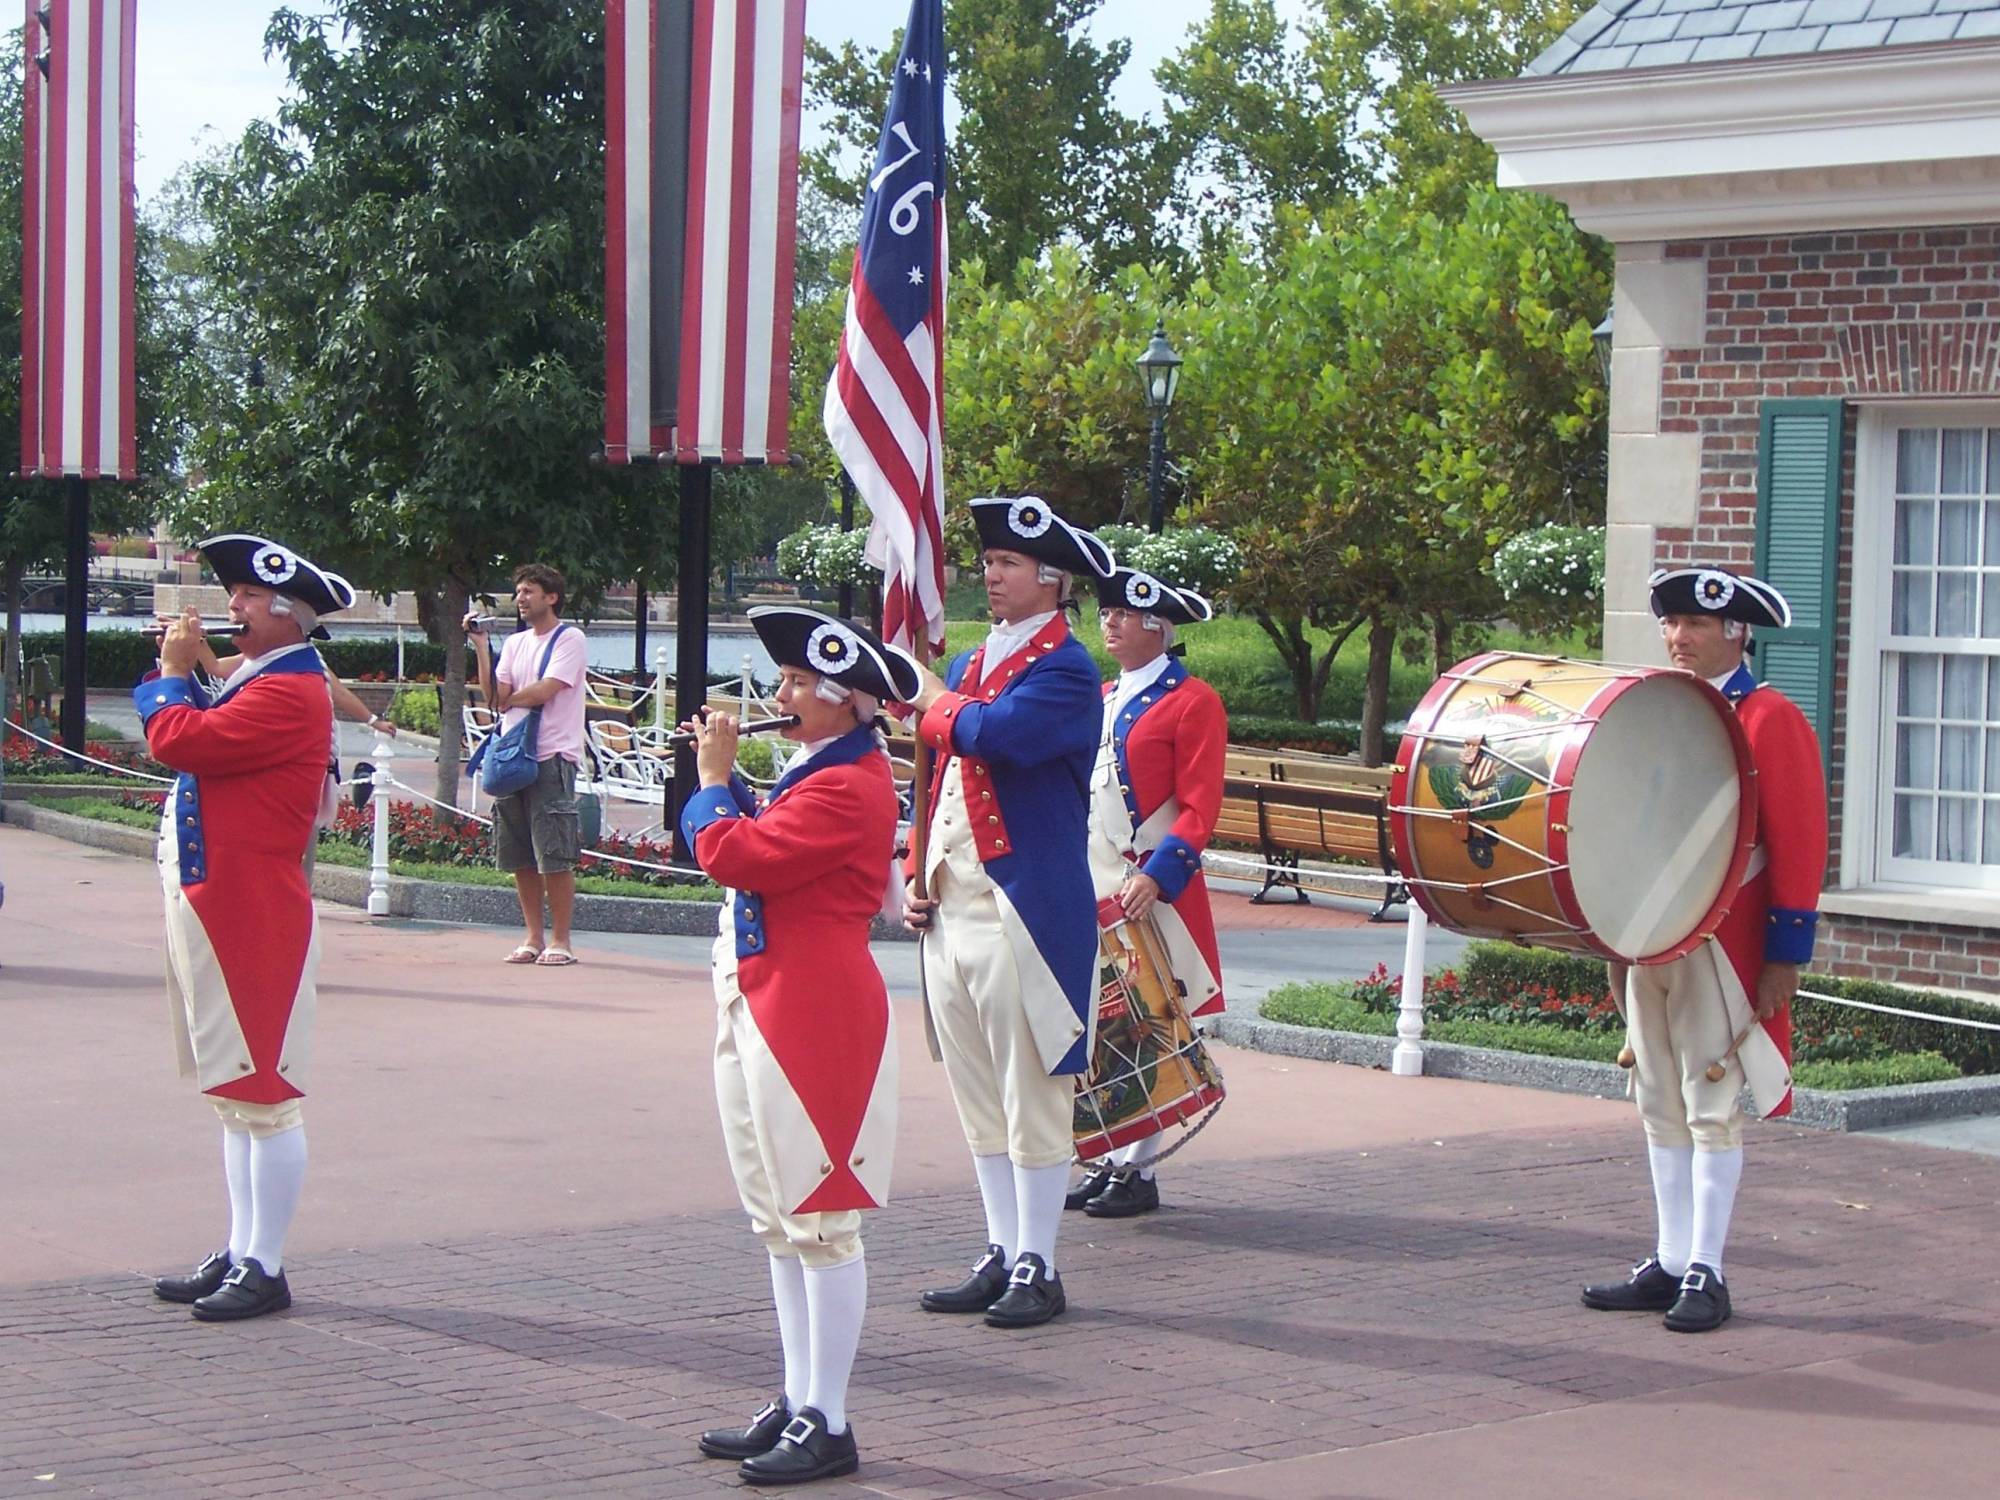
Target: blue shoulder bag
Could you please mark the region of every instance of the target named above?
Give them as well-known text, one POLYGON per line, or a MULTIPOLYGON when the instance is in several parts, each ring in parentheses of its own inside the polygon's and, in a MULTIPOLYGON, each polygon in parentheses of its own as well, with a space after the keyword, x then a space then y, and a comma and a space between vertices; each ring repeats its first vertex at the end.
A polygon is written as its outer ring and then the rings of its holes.
MULTIPOLYGON (((538 776, 538 732, 542 706, 538 704, 510 729, 490 735, 477 749, 467 767, 467 772, 478 776, 480 786, 488 795, 496 798, 521 791, 533 784, 538 776)), ((552 632, 543 652, 536 680, 546 677, 555 644, 563 631, 571 627, 565 623, 552 632)))

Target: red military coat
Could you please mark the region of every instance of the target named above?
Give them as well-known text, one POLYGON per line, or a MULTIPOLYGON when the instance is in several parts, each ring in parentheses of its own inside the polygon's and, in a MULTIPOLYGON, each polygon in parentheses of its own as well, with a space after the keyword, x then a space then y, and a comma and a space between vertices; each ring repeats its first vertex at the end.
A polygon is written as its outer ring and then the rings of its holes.
POLYGON ((316 990, 316 915, 302 866, 327 783, 333 709, 320 657, 307 645, 273 655, 263 668, 206 706, 190 680, 164 676, 141 683, 133 692, 152 756, 182 774, 164 802, 160 856, 167 901, 168 977, 184 1072, 193 1072, 204 1092, 249 1103, 274 1104, 303 1095, 316 990))
MULTIPOLYGON (((1744 1003, 1754 1006, 1759 978, 1766 962, 1809 963, 1813 954, 1819 898, 1828 858, 1828 813, 1821 747, 1811 726, 1800 709, 1776 689, 1759 684, 1742 668, 1723 687, 1748 738, 1757 780, 1757 842, 1746 879, 1715 937, 1728 962, 1725 990, 1733 976, 1744 1003)), ((1791 1055, 1791 1019, 1789 1006, 1763 1025, 1772 1043, 1787 1065, 1791 1055)), ((1768 1117, 1790 1113, 1789 1092, 1774 1106, 1760 1096, 1759 1107, 1768 1117)))
MULTIPOLYGON (((1110 727, 1111 746, 1117 762, 1119 783, 1134 831, 1138 868, 1158 882, 1163 897, 1184 925, 1219 987, 1221 974, 1215 926, 1201 862, 1219 816, 1223 793, 1227 728, 1226 711, 1218 694, 1175 659, 1154 683, 1121 707, 1119 717, 1110 727), (1171 800, 1178 809, 1162 827, 1161 809, 1171 800)), ((1220 989, 1193 1012, 1210 1015, 1225 1008, 1220 989)), ((1108 683, 1103 691, 1108 701, 1116 685, 1108 683)))
POLYGON ((882 908, 893 863, 898 804, 889 765, 869 729, 856 729, 780 780, 760 811, 743 786, 702 788, 687 803, 681 820, 703 870, 731 891, 737 969, 734 981, 748 1004, 758 1043, 744 1057, 754 1121, 786 1211, 799 1214, 880 1207, 887 1200, 895 1132, 896 1061, 885 985, 869 949, 870 923, 882 908))

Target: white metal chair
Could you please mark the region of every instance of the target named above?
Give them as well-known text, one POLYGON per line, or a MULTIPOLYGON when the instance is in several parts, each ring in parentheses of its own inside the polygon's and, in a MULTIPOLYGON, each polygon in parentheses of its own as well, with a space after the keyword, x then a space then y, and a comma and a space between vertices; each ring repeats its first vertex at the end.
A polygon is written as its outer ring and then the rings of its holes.
POLYGON ((612 720, 596 720, 588 724, 591 760, 597 775, 585 788, 607 798, 647 805, 664 813, 665 790, 671 781, 671 761, 646 749, 631 726, 612 720))

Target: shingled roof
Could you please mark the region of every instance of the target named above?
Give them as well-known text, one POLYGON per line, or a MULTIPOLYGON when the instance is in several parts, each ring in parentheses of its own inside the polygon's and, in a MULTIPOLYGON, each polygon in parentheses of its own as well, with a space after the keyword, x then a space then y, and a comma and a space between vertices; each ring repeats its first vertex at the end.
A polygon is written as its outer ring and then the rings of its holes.
POLYGON ((2000 0, 1600 0, 1525 69, 1525 76, 1565 74, 2000 37, 2000 0))

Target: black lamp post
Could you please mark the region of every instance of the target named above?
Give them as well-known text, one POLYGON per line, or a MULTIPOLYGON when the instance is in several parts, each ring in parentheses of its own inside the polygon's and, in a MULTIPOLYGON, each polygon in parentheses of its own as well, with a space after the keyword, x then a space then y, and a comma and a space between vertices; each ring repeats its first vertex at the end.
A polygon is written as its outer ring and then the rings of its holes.
POLYGON ((1149 516, 1148 530, 1157 535, 1163 528, 1163 489, 1166 454, 1165 423, 1167 413, 1177 391, 1183 361, 1166 338, 1163 320, 1158 320, 1146 350, 1136 361, 1143 385, 1146 404, 1152 415, 1152 428, 1148 478, 1149 516))
POLYGON ((1597 357, 1601 374, 1608 390, 1611 378, 1613 347, 1613 312, 1608 309, 1605 317, 1592 331, 1592 341, 1597 357))

